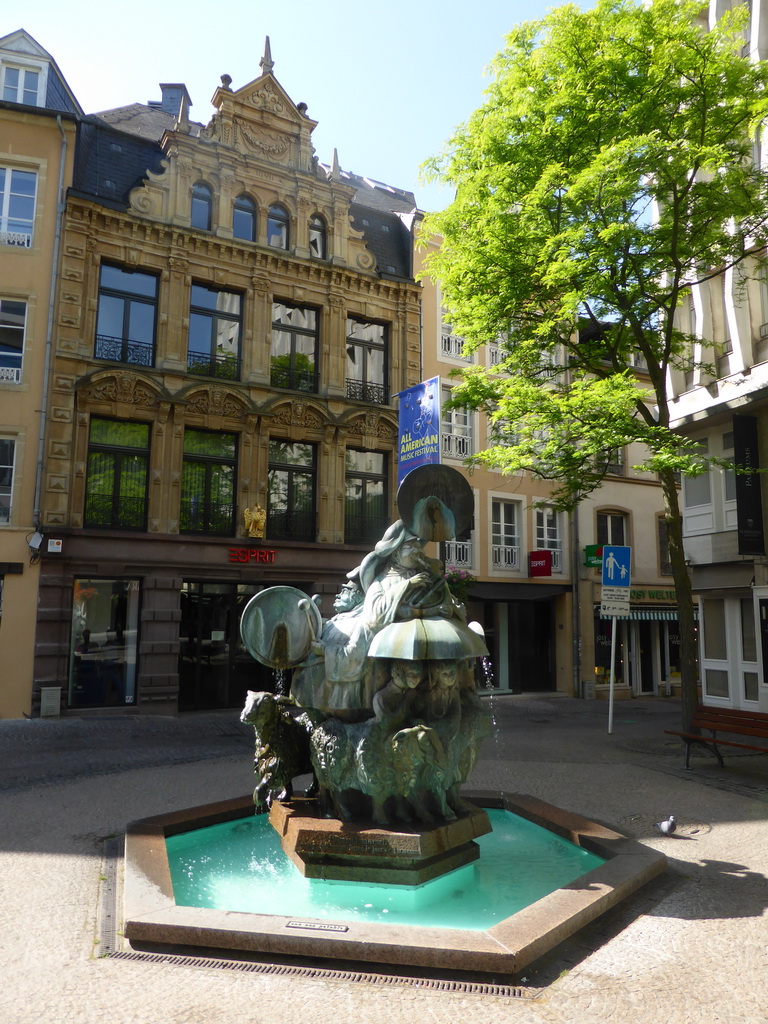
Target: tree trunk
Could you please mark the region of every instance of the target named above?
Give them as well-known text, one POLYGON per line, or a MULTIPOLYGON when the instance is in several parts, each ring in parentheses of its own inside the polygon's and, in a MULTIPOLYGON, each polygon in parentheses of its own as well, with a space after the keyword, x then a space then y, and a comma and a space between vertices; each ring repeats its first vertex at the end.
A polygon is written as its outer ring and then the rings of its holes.
POLYGON ((678 612, 680 643, 682 715, 682 727, 684 731, 694 731, 692 720, 699 702, 698 689, 699 675, 697 641, 691 581, 685 560, 682 519, 674 471, 665 469, 660 474, 665 504, 665 513, 669 554, 675 586, 678 612))

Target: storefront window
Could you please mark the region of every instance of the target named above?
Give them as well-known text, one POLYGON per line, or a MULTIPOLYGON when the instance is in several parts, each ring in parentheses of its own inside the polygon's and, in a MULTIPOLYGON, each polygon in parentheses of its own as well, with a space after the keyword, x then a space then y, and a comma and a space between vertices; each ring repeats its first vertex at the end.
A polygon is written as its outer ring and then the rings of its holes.
POLYGON ((77 579, 74 584, 68 699, 69 707, 95 707, 133 705, 136 700, 137 639, 139 615, 140 584, 139 580, 77 579))
MULTIPOLYGON (((596 618, 595 623, 595 682, 599 685, 606 685, 610 683, 611 652, 613 625, 613 620, 596 618)), ((626 645, 626 635, 627 623, 623 621, 616 621, 616 646, 614 670, 614 679, 617 684, 622 685, 624 681, 624 664, 626 645)))

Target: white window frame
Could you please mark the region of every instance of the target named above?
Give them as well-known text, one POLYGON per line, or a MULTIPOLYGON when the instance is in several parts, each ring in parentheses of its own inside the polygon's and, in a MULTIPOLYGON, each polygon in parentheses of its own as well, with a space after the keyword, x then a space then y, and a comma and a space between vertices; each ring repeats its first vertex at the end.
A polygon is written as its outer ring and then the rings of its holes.
POLYGON ((33 243, 35 221, 37 210, 39 175, 37 167, 27 167, 2 163, 0 167, 6 172, 3 188, 0 192, 0 245, 31 248, 33 243), (28 233, 21 231, 9 231, 8 226, 10 202, 12 193, 11 189, 14 172, 32 173, 35 177, 35 192, 33 200, 33 210, 28 233))
MULTIPOLYGON (((24 299, 20 299, 9 297, 0 297, 0 316, 2 313, 2 306, 4 302, 14 302, 24 306, 24 321, 20 328, 21 334, 20 363, 18 367, 5 367, 0 364, 0 384, 16 384, 21 383, 22 377, 26 337, 27 318, 29 308, 28 304, 24 299)), ((10 329, 14 329, 12 325, 10 329)))
POLYGON ((10 463, 3 463, 0 467, 0 481, 6 470, 10 469, 10 482, 7 486, 0 483, 0 526, 10 525, 12 519, 17 445, 17 438, 12 436, 0 435, 0 441, 9 442, 11 446, 10 463))
MULTIPOLYGON (((705 473, 695 478, 683 476, 682 483, 684 536, 692 536, 711 533, 715 530, 712 471, 708 468, 705 473), (704 480, 708 481, 709 489, 709 499, 699 500, 698 494, 691 495, 691 489, 704 480)), ((709 438, 700 438, 698 442, 703 455, 707 455, 709 451, 709 438)))
POLYGON ((552 552, 552 572, 563 572, 563 544, 561 514, 549 507, 539 507, 534 509, 535 551, 547 550, 552 552))
POLYGON ((41 107, 45 105, 46 100, 49 65, 47 61, 37 61, 24 55, 22 60, 16 54, 11 58, 1 58, 0 63, 0 99, 4 99, 6 83, 6 73, 8 69, 16 70, 20 72, 18 96, 20 91, 22 99, 6 100, 8 102, 24 103, 23 97, 24 89, 23 81, 27 70, 38 74, 37 98, 35 104, 27 104, 41 107))
POLYGON ((464 353, 464 339, 453 332, 452 326, 446 319, 447 314, 444 309, 441 314, 440 348, 439 359, 449 359, 466 364, 474 364, 474 353, 468 354, 464 353))
MULTIPOLYGON (((475 429, 474 414, 467 409, 456 409, 449 411, 444 411, 441 416, 442 458, 462 460, 474 454, 475 446, 475 429)), ((451 385, 441 384, 441 409, 452 391, 451 385)))
POLYGON ((492 572, 518 572, 522 571, 523 529, 523 502, 499 496, 491 495, 490 526, 489 534, 490 542, 490 564, 492 572), (509 508, 513 511, 513 523, 504 522, 503 511, 509 508), (500 516, 495 516, 498 510, 500 516))

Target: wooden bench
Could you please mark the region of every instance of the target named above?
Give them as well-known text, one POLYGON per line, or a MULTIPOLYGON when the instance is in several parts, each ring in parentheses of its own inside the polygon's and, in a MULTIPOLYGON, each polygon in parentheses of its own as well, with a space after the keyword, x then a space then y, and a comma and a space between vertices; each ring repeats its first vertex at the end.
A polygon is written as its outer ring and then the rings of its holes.
POLYGON ((712 751, 718 759, 720 765, 724 767, 724 761, 718 748, 722 745, 768 753, 768 714, 764 713, 723 708, 699 706, 693 717, 692 724, 695 728, 709 731, 709 735, 670 730, 665 730, 666 734, 678 736, 684 739, 686 744, 685 761, 685 768, 690 770, 690 752, 692 744, 697 743, 712 751), (717 733, 723 733, 765 740, 764 744, 738 742, 730 739, 718 738, 717 733))

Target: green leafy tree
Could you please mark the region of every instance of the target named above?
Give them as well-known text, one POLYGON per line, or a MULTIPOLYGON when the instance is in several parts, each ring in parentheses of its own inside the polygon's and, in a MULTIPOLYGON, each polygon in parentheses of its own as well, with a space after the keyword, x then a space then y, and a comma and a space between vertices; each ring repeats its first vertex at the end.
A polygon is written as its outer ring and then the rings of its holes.
POLYGON ((749 260, 768 236, 768 179, 752 161, 752 140, 765 111, 768 69, 741 57, 746 9, 727 14, 709 31, 700 1, 658 0, 644 6, 626 0, 602 0, 589 12, 568 5, 514 29, 493 64, 494 79, 483 106, 453 135, 444 154, 427 165, 427 174, 455 187, 455 201, 444 211, 427 218, 425 229, 442 237, 442 245, 427 261, 428 273, 439 280, 455 326, 471 346, 499 337, 503 362, 491 371, 471 366, 453 393, 454 403, 486 411, 493 421, 496 441, 476 461, 513 472, 523 468, 552 481, 556 507, 569 510, 601 482, 607 453, 636 441, 648 452, 642 468, 660 476, 680 620, 684 725, 689 726, 697 700, 697 666, 691 585, 685 563, 676 478, 707 468, 694 444, 671 431, 670 373, 691 367, 692 339, 676 328, 676 313, 690 301, 690 286, 749 260), (632 366, 639 357, 647 367, 648 385, 641 388, 632 366))

